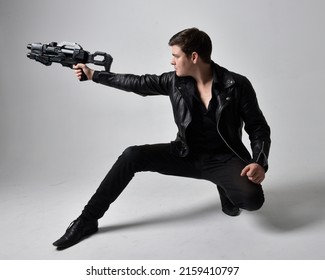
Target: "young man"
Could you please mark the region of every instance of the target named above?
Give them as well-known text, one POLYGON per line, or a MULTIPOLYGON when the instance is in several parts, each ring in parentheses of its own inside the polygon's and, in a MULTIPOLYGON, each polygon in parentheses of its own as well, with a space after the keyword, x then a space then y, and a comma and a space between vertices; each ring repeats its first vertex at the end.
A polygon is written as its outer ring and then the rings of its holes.
POLYGON ((81 215, 70 225, 63 236, 52 244, 60 248, 65 248, 76 244, 86 236, 95 233, 98 229, 98 221, 131 180, 136 172, 151 171, 163 174, 209 180, 217 186, 220 196, 223 213, 234 217, 240 214, 240 209, 252 211, 260 208, 264 202, 264 195, 261 185, 268 167, 268 157, 270 145, 270 129, 259 107, 253 87, 246 77, 233 73, 211 61, 212 43, 207 34, 195 28, 191 28, 182 31, 173 36, 169 42, 172 52, 172 59, 171 63, 174 67, 174 71, 160 75, 145 75, 119 74, 95 71, 82 64, 75 65, 75 71, 78 78, 85 74, 89 80, 126 91, 130 91, 144 96, 153 95, 162 95, 169 96, 173 108, 174 118, 178 128, 176 140, 170 143, 138 146, 133 146, 126 149, 118 159, 88 203, 84 208, 81 215), (252 157, 241 140, 243 122, 250 139, 252 151, 252 157))

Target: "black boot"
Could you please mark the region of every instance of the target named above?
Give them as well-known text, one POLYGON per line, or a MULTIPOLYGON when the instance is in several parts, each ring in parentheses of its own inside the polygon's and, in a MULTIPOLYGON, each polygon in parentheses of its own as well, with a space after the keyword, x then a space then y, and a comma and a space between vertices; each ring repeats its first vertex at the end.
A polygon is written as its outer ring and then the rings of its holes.
POLYGON ((236 216, 240 215, 241 211, 241 210, 230 201, 222 187, 217 186, 219 193, 222 207, 222 211, 226 214, 230 216, 236 216))
POLYGON ((84 238, 98 231, 98 221, 96 220, 87 220, 83 218, 81 216, 75 220, 70 224, 65 233, 62 237, 53 243, 54 246, 58 247, 58 249, 62 249, 67 248, 74 245, 78 243, 84 238))

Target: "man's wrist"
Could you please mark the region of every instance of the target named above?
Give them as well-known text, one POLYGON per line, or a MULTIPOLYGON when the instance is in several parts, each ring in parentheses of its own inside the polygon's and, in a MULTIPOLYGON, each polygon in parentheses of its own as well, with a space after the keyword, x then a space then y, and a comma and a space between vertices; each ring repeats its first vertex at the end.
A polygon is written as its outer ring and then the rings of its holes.
POLYGON ((92 80, 97 83, 99 82, 99 75, 100 71, 93 70, 92 76, 92 80))

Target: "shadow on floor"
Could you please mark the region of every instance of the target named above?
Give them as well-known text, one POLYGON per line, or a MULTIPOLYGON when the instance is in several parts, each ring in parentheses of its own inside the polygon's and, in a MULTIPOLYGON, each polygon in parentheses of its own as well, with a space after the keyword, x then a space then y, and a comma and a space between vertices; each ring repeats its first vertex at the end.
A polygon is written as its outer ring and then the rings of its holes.
MULTIPOLYGON (((259 225, 269 230, 280 232, 288 232, 311 226, 318 223, 324 222, 325 218, 325 183, 319 182, 302 182, 294 184, 283 184, 283 186, 277 186, 271 190, 265 190, 266 202, 262 208, 255 213, 258 220, 259 225)), ((172 213, 167 215, 155 216, 132 222, 101 227, 98 233, 103 233, 111 231, 169 223, 179 222, 188 219, 193 220, 217 213, 222 213, 218 202, 212 202, 208 205, 198 206, 195 208, 176 213, 172 213)))
POLYGON ((324 222, 325 218, 325 182, 312 182, 304 181, 304 182, 284 184, 269 191, 265 190, 266 202, 262 209, 257 212, 261 225, 271 230, 282 232, 292 231, 307 227, 324 222))
POLYGON ((112 231, 132 228, 148 226, 157 225, 157 224, 174 223, 187 220, 188 219, 193 220, 202 218, 212 214, 215 215, 219 211, 221 212, 218 202, 214 202, 204 206, 198 206, 193 209, 189 210, 170 214, 166 215, 159 215, 132 222, 101 227, 99 229, 99 233, 111 232, 112 231))

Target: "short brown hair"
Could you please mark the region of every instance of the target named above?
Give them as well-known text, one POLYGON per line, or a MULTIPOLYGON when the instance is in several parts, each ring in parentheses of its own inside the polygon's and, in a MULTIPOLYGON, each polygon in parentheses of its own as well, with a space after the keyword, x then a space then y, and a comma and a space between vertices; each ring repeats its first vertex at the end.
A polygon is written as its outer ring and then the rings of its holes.
POLYGON ((179 46, 184 53, 189 56, 194 52, 197 52, 198 54, 204 62, 209 63, 211 62, 212 44, 210 37, 204 32, 196 28, 190 28, 181 31, 171 37, 168 44, 171 46, 175 45, 179 46))

